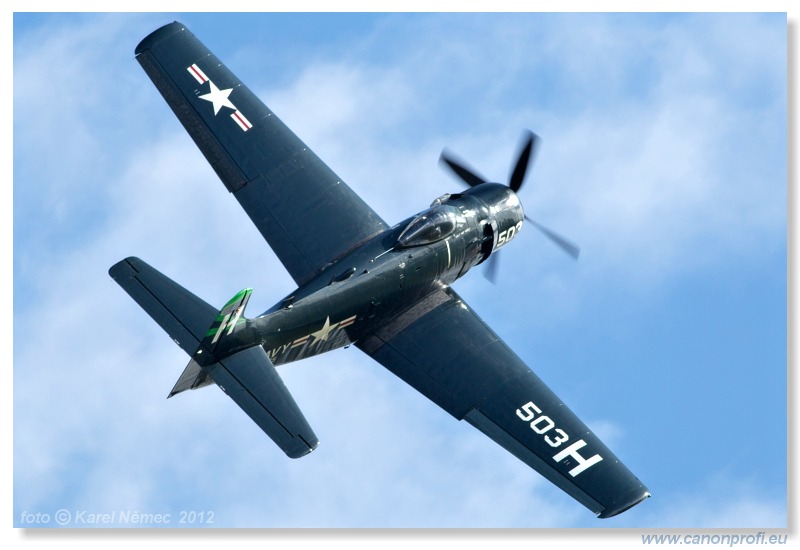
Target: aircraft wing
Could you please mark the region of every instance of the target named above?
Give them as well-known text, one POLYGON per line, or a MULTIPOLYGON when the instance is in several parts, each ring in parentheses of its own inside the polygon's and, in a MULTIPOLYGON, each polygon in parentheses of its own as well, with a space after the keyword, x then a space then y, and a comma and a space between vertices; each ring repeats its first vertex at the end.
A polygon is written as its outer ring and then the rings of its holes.
POLYGON ((465 303, 453 290, 448 288, 437 292, 388 323, 357 345, 362 350, 459 420, 464 419, 602 518, 620 513, 648 497, 648 490, 586 426, 508 347, 465 303))
POLYGON ((182 24, 175 22, 158 29, 143 39, 134 52, 137 59, 228 189, 240 203, 299 286, 308 281, 327 264, 387 227, 384 221, 333 172, 182 24))

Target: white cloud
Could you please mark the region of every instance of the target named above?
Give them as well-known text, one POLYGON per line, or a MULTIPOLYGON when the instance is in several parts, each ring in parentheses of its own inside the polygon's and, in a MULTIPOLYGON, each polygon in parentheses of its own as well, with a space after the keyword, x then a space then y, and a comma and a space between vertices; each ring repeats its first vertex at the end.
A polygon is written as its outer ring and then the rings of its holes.
POLYGON ((720 471, 711 475, 692 490, 681 491, 664 487, 666 493, 660 496, 669 499, 669 503, 660 508, 656 517, 650 510, 647 521, 648 527, 678 527, 686 529, 699 528, 709 529, 732 528, 742 529, 785 528, 789 525, 786 504, 786 494, 776 495, 768 491, 755 480, 738 478, 730 472, 720 471))

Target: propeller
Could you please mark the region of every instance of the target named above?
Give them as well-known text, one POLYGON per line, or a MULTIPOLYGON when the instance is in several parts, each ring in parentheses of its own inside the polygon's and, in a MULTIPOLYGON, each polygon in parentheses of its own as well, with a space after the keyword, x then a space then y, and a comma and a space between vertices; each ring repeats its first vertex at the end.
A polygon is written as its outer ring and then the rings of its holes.
MULTIPOLYGON (((521 189, 530 163, 534 160, 537 151, 540 138, 530 130, 526 130, 522 138, 520 147, 516 162, 509 178, 508 187, 517 194, 521 189)), ((490 181, 471 167, 464 161, 446 149, 441 152, 440 163, 445 165, 470 187, 482 184, 490 181)), ((554 231, 537 222, 525 214, 525 220, 535 227, 545 236, 576 261, 580 253, 579 247, 554 231)), ((496 254, 492 254, 488 259, 485 276, 493 283, 497 270, 497 263, 496 254)))

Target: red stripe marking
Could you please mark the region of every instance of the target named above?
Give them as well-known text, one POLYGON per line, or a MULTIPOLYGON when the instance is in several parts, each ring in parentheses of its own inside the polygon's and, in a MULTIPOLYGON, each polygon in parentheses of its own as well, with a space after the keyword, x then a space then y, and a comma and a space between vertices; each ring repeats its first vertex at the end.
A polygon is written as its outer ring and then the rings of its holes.
POLYGON ((304 343, 308 341, 309 337, 307 335, 306 337, 296 340, 292 343, 292 347, 295 347, 304 343))
POLYGON ((346 319, 339 323, 339 327, 345 327, 350 325, 354 323, 356 319, 356 316, 353 316, 347 319, 346 319))
POLYGON ((201 74, 194 64, 190 66, 190 70, 196 75, 198 79, 204 82, 207 80, 202 73, 201 74))
POLYGON ((240 115, 238 111, 235 111, 233 114, 241 124, 243 126, 249 129, 249 128, 253 127, 249 124, 249 122, 243 119, 240 115))

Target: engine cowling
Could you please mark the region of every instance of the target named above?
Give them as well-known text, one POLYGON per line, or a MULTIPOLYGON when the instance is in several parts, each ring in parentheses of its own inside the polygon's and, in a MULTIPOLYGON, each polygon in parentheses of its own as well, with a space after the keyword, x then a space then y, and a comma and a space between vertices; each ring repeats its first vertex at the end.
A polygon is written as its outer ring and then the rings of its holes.
POLYGON ((479 263, 483 262, 494 252, 512 240, 521 230, 524 219, 524 214, 521 203, 515 192, 505 185, 494 183, 485 183, 471 188, 463 193, 455 195, 445 195, 433 203, 457 206, 466 218, 473 218, 482 234, 479 263))

